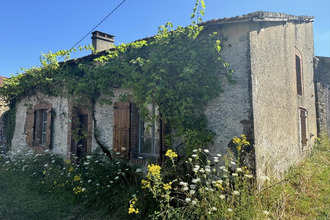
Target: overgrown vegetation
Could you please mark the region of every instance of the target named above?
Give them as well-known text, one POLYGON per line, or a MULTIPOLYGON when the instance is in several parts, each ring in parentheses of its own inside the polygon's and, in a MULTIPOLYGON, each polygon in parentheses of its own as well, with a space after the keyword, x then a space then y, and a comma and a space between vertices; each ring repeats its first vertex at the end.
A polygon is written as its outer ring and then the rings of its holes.
MULTIPOLYGON (((175 134, 182 137, 191 142, 197 142, 210 143, 213 135, 211 131, 207 130, 207 123, 204 113, 204 109, 208 102, 218 96, 221 91, 223 80, 227 77, 230 82, 232 72, 228 68, 228 64, 221 59, 221 49, 220 34, 208 31, 203 33, 204 27, 199 24, 204 13, 205 5, 203 0, 197 0, 191 17, 193 21, 191 25, 186 28, 179 26, 174 30, 172 22, 161 26, 156 36, 127 44, 122 44, 104 53, 75 60, 68 60, 75 49, 46 54, 41 57, 41 68, 24 69, 24 73, 6 80, 0 90, 0 94, 10 102, 34 95, 38 91, 46 95, 55 96, 62 96, 81 103, 89 99, 94 104, 97 100, 107 104, 111 103, 113 96, 113 88, 127 88, 131 93, 130 100, 138 105, 140 115, 149 120, 161 117, 167 128, 175 129, 175 134), (150 113, 146 107, 153 103, 160 112, 150 113), (65 61, 59 64, 57 57, 64 57, 65 61), (198 135, 188 135, 194 132, 198 135)), ((90 47, 81 47, 80 49, 90 49, 90 47)), ((172 139, 168 134, 167 139, 172 139)))
MULTIPOLYGON (((146 178, 141 173, 141 169, 119 162, 109 163, 104 154, 99 152, 88 158, 83 164, 77 165, 51 154, 41 155, 28 154, 26 158, 12 160, 4 155, 0 155, 0 173, 1 177, 0 188, 0 216, 5 219, 134 219, 284 219, 329 219, 330 213, 329 201, 330 195, 330 186, 329 182, 330 174, 328 166, 330 161, 330 144, 328 139, 319 139, 310 158, 300 165, 291 169, 282 181, 273 180, 266 183, 263 191, 257 191, 254 186, 253 178, 244 167, 240 167, 229 155, 220 155, 210 158, 207 150, 198 149, 194 150, 192 157, 182 164, 177 160, 176 153, 172 151, 167 152, 168 166, 162 167, 150 164, 146 178)), ((236 143, 242 143, 244 137, 236 139, 236 143)))

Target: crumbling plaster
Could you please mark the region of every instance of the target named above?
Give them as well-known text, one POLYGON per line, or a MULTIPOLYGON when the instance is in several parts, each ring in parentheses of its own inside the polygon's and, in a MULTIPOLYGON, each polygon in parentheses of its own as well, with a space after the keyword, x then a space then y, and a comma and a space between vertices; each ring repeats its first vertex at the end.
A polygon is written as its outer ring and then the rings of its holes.
POLYGON ((257 175, 259 179, 265 175, 281 178, 282 174, 291 166, 297 163, 307 156, 314 142, 316 135, 315 97, 313 79, 313 61, 314 51, 312 23, 278 22, 270 23, 266 22, 252 24, 249 37, 250 41, 251 72, 252 80, 252 93, 254 126, 257 175), (295 64, 295 49, 300 51, 302 58, 303 68, 303 96, 297 95, 295 64), (300 140, 300 132, 299 107, 303 107, 308 111, 307 124, 308 145, 303 152, 300 140))

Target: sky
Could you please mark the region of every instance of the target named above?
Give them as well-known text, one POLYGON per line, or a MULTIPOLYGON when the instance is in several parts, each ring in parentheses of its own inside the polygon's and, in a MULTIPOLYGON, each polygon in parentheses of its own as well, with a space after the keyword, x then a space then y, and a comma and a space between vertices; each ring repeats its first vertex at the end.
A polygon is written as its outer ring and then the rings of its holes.
MULTIPOLYGON (((95 29, 115 36, 115 44, 128 43, 149 36, 153 36, 157 33, 158 27, 170 21, 175 25, 187 26, 191 23, 190 16, 196 0, 46 0, 0 0, 0 76, 9 77, 18 73, 22 73, 21 68, 29 68, 40 65, 40 53, 55 52, 59 50, 69 49, 88 33, 103 19, 120 4, 122 5, 102 23, 95 29)), ((203 21, 246 14, 257 11, 267 11, 283 13, 294 15, 301 15, 316 16, 313 24, 314 36, 315 56, 330 56, 330 0, 205 0, 206 6, 205 14, 203 21)), ((91 44, 91 33, 79 44, 84 45, 91 44)), ((87 55, 87 52, 74 55, 76 57, 87 55)))

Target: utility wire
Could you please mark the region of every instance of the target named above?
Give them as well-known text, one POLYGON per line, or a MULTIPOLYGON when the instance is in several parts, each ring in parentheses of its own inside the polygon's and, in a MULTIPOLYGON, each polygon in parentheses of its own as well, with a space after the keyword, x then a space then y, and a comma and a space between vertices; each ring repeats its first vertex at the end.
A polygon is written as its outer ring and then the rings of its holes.
MULTIPOLYGON (((82 38, 73 46, 72 45, 71 49, 75 47, 81 42, 92 32, 101 24, 110 16, 127 0, 124 0, 115 8, 104 18, 92 29, 82 38)), ((62 55, 59 59, 63 58, 63 57, 62 55)))

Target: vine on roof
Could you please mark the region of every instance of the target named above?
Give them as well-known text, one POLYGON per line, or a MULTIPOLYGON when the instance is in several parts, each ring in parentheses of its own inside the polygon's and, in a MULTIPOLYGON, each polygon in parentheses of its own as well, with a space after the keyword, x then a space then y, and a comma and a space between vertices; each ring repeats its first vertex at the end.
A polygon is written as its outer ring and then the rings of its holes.
MULTIPOLYGON (((50 96, 64 96, 68 98, 77 100, 84 98, 110 103, 113 96, 113 88, 123 87, 131 90, 133 100, 138 106, 142 115, 147 119, 154 119, 159 116, 149 114, 147 107, 151 102, 157 106, 167 125, 176 131, 177 135, 182 136, 184 140, 192 145, 203 145, 212 141, 213 133, 207 130, 207 123, 204 111, 206 104, 221 93, 221 87, 224 76, 231 77, 232 71, 228 70, 228 64, 221 61, 221 50, 220 35, 215 32, 203 31, 204 27, 199 24, 204 13, 205 5, 203 0, 197 0, 191 18, 195 19, 190 26, 173 28, 173 24, 169 22, 159 27, 158 34, 151 38, 117 46, 110 50, 106 54, 93 60, 85 59, 69 60, 72 50, 61 51, 56 53, 43 54, 41 60, 42 67, 27 69, 24 74, 17 75, 5 81, 3 87, 0 88, 0 93, 9 101, 18 100, 24 97, 35 94, 37 90, 50 96), (64 57, 65 61, 59 64, 57 57, 64 57)), ((90 49, 90 47, 83 47, 82 49, 90 49)))

